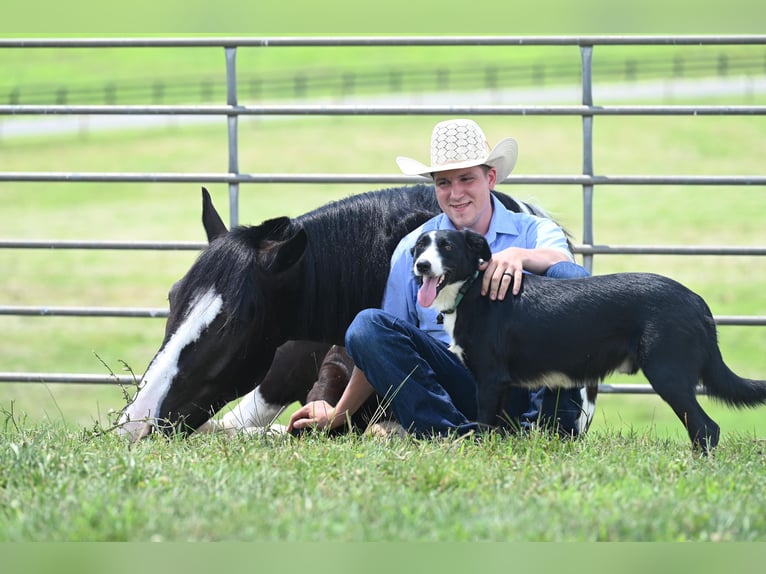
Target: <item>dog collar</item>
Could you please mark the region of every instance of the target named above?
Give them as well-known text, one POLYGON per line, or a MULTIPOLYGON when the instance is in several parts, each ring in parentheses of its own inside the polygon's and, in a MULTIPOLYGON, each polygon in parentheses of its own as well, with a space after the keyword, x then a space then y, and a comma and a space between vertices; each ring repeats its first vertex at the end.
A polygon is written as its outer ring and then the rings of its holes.
POLYGON ((479 270, 477 269, 471 278, 467 280, 461 287, 455 299, 453 307, 440 312, 437 317, 437 324, 443 324, 443 316, 445 315, 454 313, 465 295, 473 283, 479 275, 479 270))

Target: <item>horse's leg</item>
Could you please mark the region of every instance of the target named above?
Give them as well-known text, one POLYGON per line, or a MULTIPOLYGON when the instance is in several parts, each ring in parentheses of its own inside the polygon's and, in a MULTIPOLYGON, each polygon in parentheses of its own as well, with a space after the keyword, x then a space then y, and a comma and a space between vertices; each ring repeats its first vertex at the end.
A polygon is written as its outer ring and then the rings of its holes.
POLYGON ((333 405, 337 404, 347 385, 354 367, 354 363, 345 351, 345 347, 333 345, 325 355, 321 365, 315 382, 305 398, 305 402, 324 400, 333 405))
MULTIPOLYGON (((323 361, 316 381, 306 397, 306 402, 317 400, 325 400, 331 404, 336 405, 347 386, 354 368, 353 361, 346 351, 345 347, 334 345, 326 354, 323 361)), ((374 395, 367 400, 351 418, 351 425, 355 430, 383 437, 396 435, 401 437, 406 434, 404 430, 394 419, 392 413, 382 409, 378 396, 374 395)), ((333 433, 341 433, 348 430, 348 426, 344 425, 337 428, 333 433)))
POLYGON ((307 395, 317 378, 321 362, 331 345, 307 341, 289 341, 278 348, 271 366, 261 383, 252 391, 240 399, 235 407, 218 420, 210 419, 196 431, 204 433, 221 431, 233 433, 246 429, 269 427, 285 407, 296 401, 305 402, 307 395))
POLYGON ((234 434, 247 428, 268 426, 268 422, 279 416, 281 406, 273 405, 265 401, 260 391, 260 387, 256 387, 253 391, 241 397, 233 408, 219 419, 211 418, 195 431, 201 433, 224 432, 234 434))

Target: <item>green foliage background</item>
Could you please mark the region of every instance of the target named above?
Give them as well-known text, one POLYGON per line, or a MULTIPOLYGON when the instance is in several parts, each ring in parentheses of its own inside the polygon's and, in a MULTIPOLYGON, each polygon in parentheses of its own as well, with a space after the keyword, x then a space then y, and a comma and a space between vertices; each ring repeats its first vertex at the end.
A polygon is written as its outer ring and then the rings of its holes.
POLYGON ((405 0, 358 0, 351 5, 344 0, 267 2, 256 2, 241 0, 221 0, 213 4, 199 0, 136 0, 123 5, 76 0, 64 4, 50 1, 31 3, 20 0, 6 0, 0 32, 12 35, 66 33, 74 35, 193 33, 271 34, 286 35, 323 33, 492 34, 537 34, 754 33, 762 33, 763 3, 756 0, 731 0, 724 4, 701 4, 695 0, 645 0, 641 2, 613 2, 606 0, 543 0, 536 2, 509 2, 501 0, 477 0, 469 4, 455 0, 413 2, 405 0))

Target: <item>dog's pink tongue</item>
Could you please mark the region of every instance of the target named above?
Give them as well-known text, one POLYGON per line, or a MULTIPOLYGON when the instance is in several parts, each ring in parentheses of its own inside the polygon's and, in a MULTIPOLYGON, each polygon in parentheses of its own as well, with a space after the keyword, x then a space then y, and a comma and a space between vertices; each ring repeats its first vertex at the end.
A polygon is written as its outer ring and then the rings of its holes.
POLYGON ((426 308, 430 307, 433 303, 437 294, 437 290, 438 278, 436 277, 422 276, 422 284, 418 292, 418 302, 421 307, 426 308))

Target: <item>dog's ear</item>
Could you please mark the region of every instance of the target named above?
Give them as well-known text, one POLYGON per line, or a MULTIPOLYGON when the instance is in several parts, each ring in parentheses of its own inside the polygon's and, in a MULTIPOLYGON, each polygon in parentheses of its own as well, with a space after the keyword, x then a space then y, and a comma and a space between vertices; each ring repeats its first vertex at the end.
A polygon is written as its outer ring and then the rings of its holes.
POLYGON ((471 230, 464 230, 463 232, 465 237, 466 243, 469 249, 476 259, 480 259, 484 261, 489 261, 492 255, 488 243, 485 238, 485 237, 471 230))

